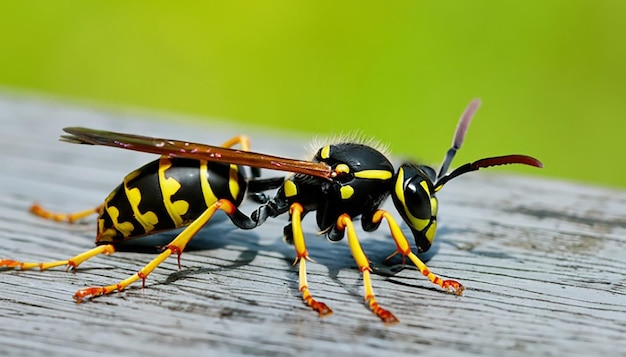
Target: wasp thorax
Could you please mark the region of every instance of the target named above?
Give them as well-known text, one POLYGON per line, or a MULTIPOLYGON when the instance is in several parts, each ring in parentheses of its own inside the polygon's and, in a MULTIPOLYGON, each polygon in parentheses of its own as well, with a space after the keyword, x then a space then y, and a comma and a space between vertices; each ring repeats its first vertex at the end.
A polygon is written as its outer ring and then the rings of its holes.
MULTIPOLYGON (((370 146, 359 143, 338 143, 325 146, 318 150, 312 161, 326 163, 332 170, 331 180, 318 180, 316 184, 317 189, 306 193, 301 188, 302 195, 297 196, 300 201, 310 202, 311 206, 316 205, 318 224, 322 230, 334 225, 340 215, 345 214, 354 217, 375 211, 389 194, 393 185, 394 168, 390 161, 381 152, 370 146)), ((312 180, 304 178, 294 184, 304 188, 312 180)))

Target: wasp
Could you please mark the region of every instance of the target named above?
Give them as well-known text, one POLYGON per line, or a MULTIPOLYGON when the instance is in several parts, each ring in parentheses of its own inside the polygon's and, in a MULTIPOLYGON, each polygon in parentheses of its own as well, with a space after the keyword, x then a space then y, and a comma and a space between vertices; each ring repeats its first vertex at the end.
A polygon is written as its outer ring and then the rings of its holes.
POLYGON ((385 219, 396 247, 390 257, 400 254, 404 263, 407 257, 424 276, 447 292, 462 294, 465 286, 455 280, 442 278, 431 271, 415 253, 392 213, 380 207, 390 195, 401 220, 410 228, 418 252, 428 252, 436 236, 438 204, 436 193, 450 180, 466 173, 497 165, 516 164, 544 167, 538 159, 524 155, 510 155, 484 158, 448 171, 455 154, 462 144, 471 121, 480 104, 480 100, 472 100, 458 122, 452 143, 438 172, 431 167, 413 162, 405 162, 395 169, 386 154, 369 144, 349 141, 322 146, 310 160, 298 160, 251 152, 247 140, 238 137, 218 146, 75 127, 64 128, 62 140, 73 143, 108 146, 161 155, 158 159, 127 175, 119 186, 97 208, 70 214, 52 213, 35 204, 32 208, 33 213, 49 219, 74 221, 95 212, 97 217, 96 247, 66 260, 37 263, 22 262, 6 259, 0 261, 0 267, 25 269, 44 269, 65 265, 73 269, 86 260, 100 254, 112 254, 121 242, 180 227, 185 227, 154 259, 133 275, 112 285, 83 288, 74 294, 76 302, 122 290, 140 279, 144 285, 148 275, 170 255, 176 254, 180 265, 180 257, 187 244, 218 210, 224 211, 236 227, 253 230, 268 219, 288 213, 290 222, 284 228, 284 239, 295 247, 294 266, 298 265, 300 290, 304 303, 324 317, 333 311, 324 303, 313 298, 307 281, 306 262, 312 260, 307 249, 301 221, 309 213, 314 211, 318 227, 332 242, 346 238, 352 255, 362 275, 365 305, 387 325, 399 322, 394 314, 380 305, 375 296, 371 280, 372 269, 358 238, 354 222, 359 217, 363 231, 376 231, 385 219), (260 203, 258 208, 246 216, 238 207, 247 193, 260 203), (259 169, 286 171, 292 174, 284 178, 259 179, 259 169), (250 179, 244 176, 242 167, 253 168, 250 179), (265 197, 264 191, 278 189, 272 198, 265 197), (240 143, 243 149, 231 148, 240 143))

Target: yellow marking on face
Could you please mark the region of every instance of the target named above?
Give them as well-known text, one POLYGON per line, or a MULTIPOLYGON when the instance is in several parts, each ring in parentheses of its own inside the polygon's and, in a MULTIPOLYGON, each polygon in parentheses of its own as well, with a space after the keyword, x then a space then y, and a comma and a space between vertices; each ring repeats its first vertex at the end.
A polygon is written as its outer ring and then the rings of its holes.
POLYGON ((438 213, 438 201, 436 197, 435 196, 431 196, 430 200, 431 202, 431 215, 434 217, 436 217, 438 213))
POLYGON ((354 189, 352 186, 348 185, 344 186, 343 185, 340 189, 341 198, 344 200, 349 199, 354 193, 354 189))
POLYGON ((160 158, 158 172, 159 182, 162 192, 164 205, 176 227, 182 226, 183 222, 182 215, 188 211, 189 207, 189 203, 183 200, 173 202, 171 197, 180 189, 182 185, 173 178, 166 178, 165 173, 172 165, 171 160, 165 157, 160 158))
POLYGON ((120 214, 119 210, 114 206, 108 206, 104 208, 108 213, 111 219, 116 230, 120 232, 125 238, 129 237, 134 229, 134 225, 130 222, 119 222, 119 218, 120 214))
POLYGON ((330 146, 324 146, 320 151, 320 155, 322 159, 328 159, 330 155, 330 146))
POLYGON ((205 202, 206 206, 209 207, 213 204, 219 200, 214 193, 209 183, 208 178, 208 164, 206 160, 200 160, 200 180, 201 188, 205 202))
POLYGON ((286 180, 283 185, 286 198, 287 197, 293 197, 297 195, 298 193, 297 187, 295 183, 294 182, 290 180, 286 180))
POLYGON ((431 196, 431 195, 427 182, 424 180, 420 182, 420 184, 424 191, 430 196, 431 196))
POLYGON ((137 170, 132 172, 125 177, 123 181, 123 185, 126 196, 129 202, 135 218, 142 226, 147 233, 153 230, 155 225, 158 223, 158 217, 154 212, 150 211, 142 214, 139 210, 139 205, 141 201, 141 191, 137 188, 129 188, 128 185, 129 182, 137 177, 141 173, 137 170))
POLYGON ((434 240, 437 227, 437 222, 435 221, 433 221, 431 225, 426 232, 425 235, 429 242, 432 244, 434 240))
POLYGON ((232 198, 235 200, 239 194, 240 188, 238 180, 238 166, 233 164, 230 165, 229 176, 229 188, 232 198))
POLYGON ((415 229, 419 231, 423 230, 427 226, 431 219, 423 219, 415 217, 412 215, 407 206, 407 203, 405 199, 403 186, 404 178, 404 172, 401 167, 398 172, 398 176, 396 182, 395 188, 395 192, 397 197, 402 203, 405 214, 409 220, 408 224, 415 229))
POLYGON ((385 170, 362 170, 364 171, 359 171, 354 173, 355 177, 359 178, 374 179, 387 180, 391 178, 392 178, 393 174, 392 172, 385 170))

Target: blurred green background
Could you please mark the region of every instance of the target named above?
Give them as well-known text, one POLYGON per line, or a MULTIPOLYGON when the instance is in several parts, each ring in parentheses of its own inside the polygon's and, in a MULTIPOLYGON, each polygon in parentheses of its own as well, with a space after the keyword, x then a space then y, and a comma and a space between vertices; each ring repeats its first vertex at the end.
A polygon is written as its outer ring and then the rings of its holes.
POLYGON ((449 144, 457 120, 467 103, 476 96, 484 100, 455 165, 487 156, 521 152, 541 158, 546 169, 508 168, 524 174, 534 174, 626 188, 625 142, 626 77, 626 1, 529 0, 453 1, 202 1, 4 1, 0 3, 0 85, 6 90, 26 90, 52 94, 67 100, 88 100, 107 105, 138 107, 219 118, 241 124, 253 123, 281 131, 297 130, 308 136, 357 130, 388 143, 395 154, 438 164, 449 144))

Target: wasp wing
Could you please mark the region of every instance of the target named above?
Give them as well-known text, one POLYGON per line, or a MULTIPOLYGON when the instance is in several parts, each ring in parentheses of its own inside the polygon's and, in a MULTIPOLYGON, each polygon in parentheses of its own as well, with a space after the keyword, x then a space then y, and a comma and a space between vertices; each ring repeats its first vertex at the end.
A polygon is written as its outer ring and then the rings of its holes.
POLYGON ((331 168, 326 163, 297 160, 252 152, 196 143, 137 135, 105 131, 79 127, 68 127, 63 129, 68 135, 62 135, 60 140, 72 143, 108 146, 121 148, 129 150, 157 154, 170 157, 185 158, 227 163, 267 169, 300 173, 325 178, 331 178, 331 168))

